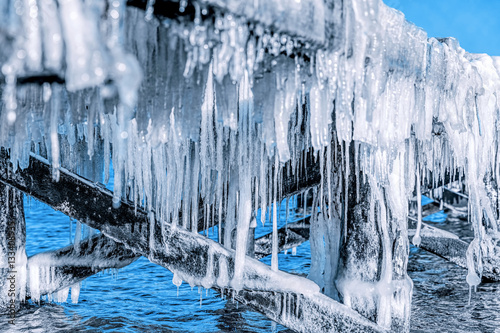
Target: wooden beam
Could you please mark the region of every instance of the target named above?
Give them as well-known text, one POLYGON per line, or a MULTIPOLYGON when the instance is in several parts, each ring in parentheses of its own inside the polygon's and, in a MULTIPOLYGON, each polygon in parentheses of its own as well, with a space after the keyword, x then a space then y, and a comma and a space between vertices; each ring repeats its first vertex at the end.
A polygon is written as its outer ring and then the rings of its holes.
MULTIPOLYGON (((466 255, 469 244, 454 234, 422 223, 421 236, 421 242, 419 247, 444 259, 453 263, 462 268, 467 269, 467 262, 466 255)), ((482 256, 483 269, 482 276, 484 281, 491 281, 500 282, 500 247, 496 246, 493 256, 482 256)), ((409 237, 413 236, 415 232, 415 229, 409 229, 409 237)), ((410 226, 416 226, 416 221, 411 221, 413 222, 410 226)))
POLYGON ((36 301, 43 295, 50 295, 72 286, 97 273, 103 270, 111 268, 122 268, 137 260, 140 256, 102 234, 99 234, 92 237, 54 251, 42 252, 28 258, 28 270, 30 274, 30 283, 27 290, 26 299, 31 298, 36 301))
POLYGON ((279 293, 271 292, 255 292, 243 290, 234 295, 231 291, 226 291, 225 294, 250 307, 260 312, 265 313, 267 317, 289 328, 301 328, 295 331, 312 333, 325 332, 378 332, 382 329, 347 307, 343 306, 341 311, 335 310, 331 307, 331 298, 319 293, 311 295, 307 294, 279 293), (363 326, 359 322, 368 322, 371 324, 363 326))
MULTIPOLYGON (((286 225, 278 230, 278 251, 280 252, 289 250, 300 245, 309 240, 310 230, 310 216, 307 217, 296 222, 286 224, 286 225)), ((260 259, 272 254, 272 232, 256 239, 255 242, 255 258, 260 259)))
MULTIPOLYGON (((71 286, 107 268, 121 268, 133 262, 139 257, 129 250, 100 233, 91 240, 83 240, 80 244, 80 251, 76 251, 73 245, 68 246, 55 251, 44 252, 28 258, 28 269, 36 265, 38 269, 48 267, 53 267, 53 273, 51 281, 40 281, 41 289, 36 292, 35 299, 43 295, 49 295, 71 286), (117 260, 108 260, 115 257, 117 260), (100 262, 99 266, 94 265, 100 262)), ((282 180, 284 185, 281 197, 288 197, 303 190, 316 186, 320 178, 320 174, 314 167, 314 163, 297 169, 295 176, 287 176, 290 172, 291 164, 287 163, 284 168, 282 180)), ((294 244, 299 245, 308 239, 309 229, 301 225, 309 222, 309 216, 301 223, 296 223, 288 226, 288 233, 284 234, 280 229, 280 251, 292 248, 294 244), (308 237, 300 239, 301 230, 308 237)), ((271 253, 270 238, 260 238, 256 247, 256 258, 261 259, 271 253)), ((199 214, 198 231, 206 229, 204 214, 199 214)), ((31 292, 28 285, 27 298, 31 298, 31 292)), ((204 206, 200 204, 200 210, 203 211, 204 206)), ((308 156, 311 160, 313 156, 308 156)))
MULTIPOLYGON (((325 7, 323 1, 305 0, 295 2, 290 6, 284 7, 277 1, 264 1, 257 4, 243 0, 229 2, 217 0, 194 0, 186 1, 186 6, 181 9, 179 0, 156 0, 153 4, 153 13, 161 19, 170 19, 194 21, 196 14, 197 8, 205 8, 199 13, 202 20, 213 20, 216 12, 236 15, 244 18, 248 24, 259 24, 272 33, 282 33, 289 38, 293 37, 298 48, 295 49, 295 54, 302 56, 305 60, 309 61, 309 55, 302 53, 302 45, 308 44, 305 53, 310 53, 319 48, 326 45, 327 39, 325 26, 327 22, 325 7)), ((65 84, 65 79, 63 73, 43 70, 39 72, 26 72, 19 76, 16 81, 17 85, 52 83, 65 84)), ((5 31, 0 30, 0 37, 1 45, 5 45, 0 52, 0 64, 4 63, 9 57, 13 49, 14 38, 5 31)), ((126 6, 147 10, 148 0, 126 0, 126 6)), ((4 82, 5 78, 0 72, 0 80, 4 82)), ((127 22, 128 25, 135 22, 127 22)))
MULTIPOLYGON (((163 17, 176 18, 174 17, 185 16, 194 19, 197 6, 207 9, 205 16, 211 14, 215 11, 228 14, 232 14, 244 18, 250 24, 258 24, 275 33, 283 33, 288 36, 292 36, 299 39, 299 41, 307 42, 309 48, 316 49, 327 44, 326 27, 329 19, 324 1, 306 0, 296 1, 285 6, 282 5, 281 1, 274 1, 270 0, 258 2, 243 0, 222 1, 220 0, 194 0, 186 1, 186 6, 180 10, 180 5, 179 1, 167 0, 156 0, 153 6, 155 14, 163 17)), ((146 9, 148 0, 127 0, 127 5, 143 9, 146 9)))

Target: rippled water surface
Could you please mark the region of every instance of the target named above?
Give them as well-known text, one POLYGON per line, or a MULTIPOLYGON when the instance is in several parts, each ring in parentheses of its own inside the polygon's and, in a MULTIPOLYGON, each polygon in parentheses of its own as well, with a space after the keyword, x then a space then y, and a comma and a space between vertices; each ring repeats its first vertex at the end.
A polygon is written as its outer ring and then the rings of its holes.
MULTIPOLYGON (((122 270, 98 274, 87 279, 83 284, 78 304, 65 303, 61 304, 44 302, 41 306, 30 303, 18 313, 15 327, 8 325, 6 318, 0 321, 0 332, 77 332, 81 331, 102 332, 289 332, 286 328, 275 324, 258 313, 252 312, 232 301, 222 299, 215 292, 191 287, 184 283, 178 288, 172 284, 172 273, 142 258, 122 270)), ((472 292, 470 305, 468 305, 469 291, 465 279, 465 271, 425 251, 412 247, 410 256, 409 273, 414 282, 412 313, 412 332, 485 332, 500 333, 500 283, 481 284, 476 292, 472 292)), ((70 223, 67 217, 35 201, 25 201, 27 228, 27 249, 28 255, 69 245, 70 223)), ((279 257, 280 269, 306 275, 309 269, 310 252, 308 242, 299 247, 295 256, 281 253, 279 257)), ((452 212, 446 220, 435 225, 456 233, 466 240, 470 240, 471 232, 468 224, 452 212)), ((258 226, 256 236, 271 232, 271 223, 258 226)), ((436 215, 436 221, 442 221, 442 215, 436 215)), ((270 258, 264 258, 265 263, 270 264, 270 258)))

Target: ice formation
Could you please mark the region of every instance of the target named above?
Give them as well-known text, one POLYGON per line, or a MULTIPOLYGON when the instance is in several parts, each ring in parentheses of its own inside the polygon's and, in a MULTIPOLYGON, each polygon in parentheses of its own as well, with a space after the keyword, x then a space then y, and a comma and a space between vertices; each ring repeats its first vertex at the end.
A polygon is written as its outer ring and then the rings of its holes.
MULTIPOLYGON (((324 293, 357 309, 374 307, 373 313, 364 314, 383 327, 391 327, 391 313, 408 317, 412 286, 405 269, 408 255, 407 220, 409 203, 422 184, 437 182, 457 173, 463 175, 469 192, 475 239, 470 245, 467 281, 471 286, 480 283, 481 256, 498 241, 497 210, 484 187, 499 180, 498 160, 499 58, 465 52, 453 38, 437 40, 404 19, 404 15, 377 0, 271 1, 265 4, 228 0, 222 6, 234 14, 212 7, 213 1, 194 2, 194 20, 179 15, 186 9, 181 0, 178 17, 171 19, 151 15, 155 1, 149 1, 145 11, 127 7, 124 0, 97 1, 63 0, 32 1, 7 1, 0 5, 0 33, 6 46, 0 53, 4 80, 0 113, 0 145, 9 148, 13 164, 25 169, 32 151, 49 159, 56 181, 62 166, 96 182, 108 182, 111 163, 114 171, 114 208, 126 199, 152 213, 153 220, 198 232, 198 219, 204 218, 206 227, 221 223, 219 242, 236 250, 234 277, 209 278, 203 283, 242 288, 249 228, 257 210, 268 211, 273 224, 273 242, 277 244, 277 210, 282 198, 281 183, 285 162, 294 170, 308 162, 305 152, 311 149, 321 168, 322 179, 314 194, 314 205, 321 211, 313 216, 311 235, 312 264, 309 278, 318 283, 324 293), (378 244, 379 257, 368 266, 340 248, 348 242, 351 219, 364 219, 363 237, 378 244), (314 21, 311 41, 286 18, 273 31, 265 24, 285 10, 308 13, 303 20, 314 21), (60 77, 54 83, 24 84, 32 74, 48 72, 60 77), (353 265, 361 272, 351 273, 353 265), (251 25, 246 19, 257 18, 251 25)), ((277 246, 273 246, 272 269, 278 271, 277 246)), ((419 243, 421 219, 413 241, 419 243)), ((180 274, 175 274, 173 283, 180 285, 180 274)))

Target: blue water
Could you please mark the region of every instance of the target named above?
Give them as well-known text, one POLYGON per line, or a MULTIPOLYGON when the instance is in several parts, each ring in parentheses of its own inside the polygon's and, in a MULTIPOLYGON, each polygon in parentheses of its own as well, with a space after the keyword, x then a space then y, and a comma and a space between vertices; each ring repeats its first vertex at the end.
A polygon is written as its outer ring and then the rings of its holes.
MULTIPOLYGON (((7 320, 0 320, 0 332, 199 332, 288 332, 286 328, 275 324, 261 315, 251 311, 231 300, 222 299, 214 292, 191 287, 184 283, 178 288, 172 284, 172 273, 142 258, 118 271, 97 274, 89 278, 83 283, 78 304, 64 303, 60 304, 43 302, 41 306, 31 303, 19 311, 15 327, 7 324, 7 320)), ((414 290, 412 310, 412 332, 483 332, 500 333, 500 283, 482 284, 472 295, 471 304, 467 305, 469 293, 465 280, 465 271, 422 250, 412 247, 410 256, 409 273, 414 282, 414 290)), ((70 242, 70 218, 36 201, 25 199, 27 230, 27 255, 67 246, 70 242)), ((280 269, 299 274, 308 274, 310 255, 309 242, 298 247, 296 255, 279 253, 280 269)), ((453 212, 448 214, 446 223, 435 224, 440 227, 456 233, 466 240, 470 240, 472 236, 469 225, 463 220, 463 216, 456 217, 453 212)), ((260 223, 255 233, 257 237, 271 231, 272 225, 267 222, 264 228, 260 223)), ((284 205, 282 205, 280 225, 285 223, 284 205)), ((270 258, 264 258, 264 262, 270 264, 270 258)), ((297 216, 291 215, 289 220, 295 220, 297 216)), ((76 222, 72 222, 73 234, 76 222)))

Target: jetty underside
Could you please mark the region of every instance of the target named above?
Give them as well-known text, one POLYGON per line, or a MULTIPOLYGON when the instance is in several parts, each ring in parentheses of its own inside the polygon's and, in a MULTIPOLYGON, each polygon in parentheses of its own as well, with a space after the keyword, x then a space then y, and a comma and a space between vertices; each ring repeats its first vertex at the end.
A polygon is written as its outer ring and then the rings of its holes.
MULTIPOLYGON (((500 281, 500 251, 495 221, 498 216, 497 169, 471 167, 470 146, 461 156, 454 131, 489 138, 487 129, 474 127, 474 116, 437 117, 444 104, 431 105, 437 98, 424 97, 426 77, 449 95, 455 88, 444 79, 455 69, 432 72, 437 53, 475 60, 451 40, 434 40, 407 23, 402 16, 377 1, 302 0, 284 5, 285 1, 204 0, 194 1, 140 0, 110 1, 103 5, 85 5, 79 0, 62 2, 61 7, 49 0, 40 5, 42 35, 57 26, 47 25, 45 16, 59 15, 61 31, 70 31, 64 16, 83 8, 74 25, 98 16, 104 41, 89 57, 90 76, 70 59, 72 39, 94 45, 81 34, 61 33, 66 49, 46 41, 35 47, 34 37, 21 60, 14 27, 35 28, 28 21, 0 23, 0 57, 3 101, 0 114, 0 224, 0 249, 6 256, 0 264, 0 306, 9 308, 7 275, 15 268, 19 272, 15 309, 29 299, 36 301, 45 295, 64 302, 68 288, 105 269, 126 267, 142 256, 174 273, 179 279, 227 295, 296 332, 409 332, 412 285, 407 270, 410 242, 469 271, 467 282, 500 281), (23 193, 100 232, 58 250, 26 257, 23 193), (470 200, 479 237, 469 244, 455 235, 422 222, 422 217, 470 200), (405 127, 401 114, 408 110, 389 105, 391 81, 404 80, 418 76, 406 87, 423 106, 421 118, 408 120, 407 130, 384 129, 383 118, 392 112, 398 126, 405 127), (278 271, 277 253, 291 250, 308 240, 312 248, 311 273, 306 277, 278 271), (378 39, 365 32, 373 28, 376 33, 402 31, 412 40, 379 59, 386 59, 381 69, 376 67, 378 39), (277 205, 297 195, 305 207, 303 217, 278 229, 276 218, 277 205), (272 233, 254 239, 255 217, 257 209, 274 224, 272 233), (114 192, 104 187, 109 178, 110 158, 114 167, 114 192), (219 242, 210 239, 202 232, 217 225, 219 242), (385 97, 372 102, 365 93, 371 89, 385 97), (381 117, 376 126, 357 129, 354 123, 374 122, 381 117), (420 203, 422 193, 436 199, 424 207, 420 203), (378 24, 375 15, 390 15, 391 22, 378 24), (426 58, 413 61, 409 53, 420 51, 426 58), (369 76, 384 75, 383 84, 370 81, 369 76), (107 58, 114 68, 102 69, 101 58, 107 58), (373 16, 373 20, 360 20, 358 10, 373 16), (464 183, 463 191, 452 190, 449 185, 464 183), (272 255, 272 267, 258 260, 272 255), (491 246, 478 245, 486 238, 491 246), (377 9, 360 8, 360 3, 377 9), (13 256, 16 267, 8 265, 13 256)), ((16 1, 7 1, 0 9, 7 13, 16 1)), ((478 92, 470 101, 481 104, 478 92)))

